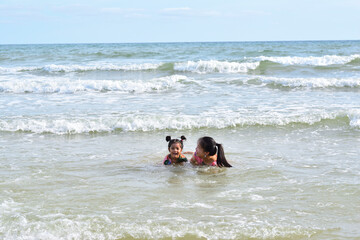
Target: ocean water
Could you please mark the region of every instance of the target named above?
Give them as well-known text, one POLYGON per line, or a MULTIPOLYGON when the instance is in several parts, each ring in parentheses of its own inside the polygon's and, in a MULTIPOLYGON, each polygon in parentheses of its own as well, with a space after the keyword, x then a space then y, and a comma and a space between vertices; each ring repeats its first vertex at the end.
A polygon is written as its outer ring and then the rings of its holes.
POLYGON ((0 239, 360 239, 360 41, 309 41, 305 42, 249 42, 94 44, 16 45, 0 45, 0 239), (198 138, 206 135, 223 144, 227 159, 235 167, 226 169, 186 166, 162 166, 162 160, 168 152, 165 138, 168 134, 174 137, 187 136, 184 151, 194 151, 198 138))

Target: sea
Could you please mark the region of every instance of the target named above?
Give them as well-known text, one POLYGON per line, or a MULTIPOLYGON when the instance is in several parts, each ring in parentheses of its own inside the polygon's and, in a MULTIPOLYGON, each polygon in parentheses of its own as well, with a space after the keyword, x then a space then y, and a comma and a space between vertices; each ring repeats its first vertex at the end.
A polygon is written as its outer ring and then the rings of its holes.
POLYGON ((74 44, 0 45, 0 239, 72 239, 304 239, 327 240, 360 239, 360 41, 281 41, 275 42, 221 42, 74 44), (178 138, 185 135, 184 151, 194 151, 199 137, 210 136, 223 145, 226 157, 233 168, 199 167, 188 163, 182 166, 165 166, 161 163, 168 152, 166 137, 178 138))

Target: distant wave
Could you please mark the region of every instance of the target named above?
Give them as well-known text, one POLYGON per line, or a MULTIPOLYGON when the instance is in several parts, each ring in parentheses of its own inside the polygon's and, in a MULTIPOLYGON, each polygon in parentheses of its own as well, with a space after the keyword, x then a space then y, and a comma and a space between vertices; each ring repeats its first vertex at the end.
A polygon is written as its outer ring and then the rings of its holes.
POLYGON ((151 79, 146 81, 136 80, 72 80, 60 78, 61 79, 41 77, 31 78, 26 80, 22 79, 13 79, 6 81, 0 81, 0 92, 15 93, 63 93, 88 92, 106 92, 110 91, 127 92, 133 92, 138 93, 160 91, 166 90, 173 87, 182 80, 186 80, 187 77, 179 75, 173 75, 165 77, 151 79))
POLYGON ((358 54, 349 56, 345 56, 329 55, 318 57, 308 56, 310 57, 283 56, 285 57, 269 57, 265 56, 245 58, 240 62, 219 61, 215 60, 203 61, 204 60, 196 61, 190 61, 179 63, 174 63, 174 70, 179 71, 199 73, 203 74, 204 73, 247 73, 254 70, 258 70, 260 67, 264 70, 277 66, 276 64, 287 65, 298 65, 321 66, 339 65, 350 64, 356 64, 360 59, 360 55, 358 54))
POLYGON ((219 61, 213 60, 209 60, 211 61, 199 61, 195 62, 193 61, 189 61, 181 63, 176 63, 174 66, 174 70, 181 71, 185 71, 199 73, 209 73, 213 72, 226 73, 245 73, 249 71, 249 69, 254 69, 259 66, 259 62, 245 62, 243 63, 235 62, 219 61))
POLYGON ((315 88, 327 88, 331 87, 336 88, 341 88, 345 87, 356 88, 360 87, 360 78, 295 78, 273 77, 259 77, 244 82, 248 83, 252 83, 268 85, 276 86, 281 87, 287 87, 294 88, 298 87, 315 88))
POLYGON ((57 72, 74 72, 97 71, 136 71, 153 70, 157 68, 163 64, 159 63, 156 64, 154 63, 130 64, 118 65, 112 64, 102 63, 104 64, 90 65, 59 65, 53 64, 37 67, 11 67, 7 68, 3 67, 0 67, 0 72, 22 72, 39 71, 50 72, 48 73, 57 72))
POLYGON ((351 65, 359 66, 360 64, 360 57, 356 58, 349 62, 348 64, 351 65))
POLYGON ((351 62, 357 59, 360 59, 360 55, 358 54, 354 54, 356 55, 344 56, 332 55, 328 55, 317 57, 310 56, 306 57, 289 56, 279 57, 272 57, 264 56, 256 57, 255 59, 259 61, 269 61, 282 64, 285 65, 304 65, 319 66, 340 65, 346 64, 351 62))
POLYGON ((284 65, 297 65, 320 66, 343 65, 345 64, 358 65, 360 61, 360 57, 359 53, 354 55, 346 56, 329 55, 318 57, 311 56, 307 57, 288 56, 278 57, 261 56, 257 57, 246 57, 240 61, 230 61, 208 60, 161 63, 136 63, 122 64, 100 63, 92 65, 83 65, 73 64, 67 65, 51 64, 43 66, 30 66, 8 67, 0 67, 0 73, 34 72, 34 71, 50 73, 66 72, 64 73, 73 72, 102 71, 147 71, 151 70, 166 71, 175 71, 199 73, 201 74, 208 73, 245 73, 258 68, 264 68, 264 69, 273 67, 272 63, 284 65))
POLYGON ((282 88, 295 88, 300 90, 303 89, 330 88, 331 89, 352 88, 356 90, 360 89, 360 78, 354 77, 335 78, 315 77, 308 78, 296 77, 270 77, 258 75, 253 77, 249 76, 238 76, 223 76, 219 77, 207 78, 207 80, 211 85, 220 84, 232 85, 235 87, 242 87, 245 85, 249 85, 261 87, 268 87, 281 89, 282 88))
POLYGON ((15 132, 19 131, 35 133, 70 134, 80 134, 110 132, 152 131, 165 130, 186 130, 204 128, 213 128, 217 129, 242 127, 247 126, 285 126, 297 124, 313 125, 319 123, 327 124, 326 120, 342 126, 347 126, 353 128, 360 128, 360 110, 350 110, 346 112, 342 111, 329 113, 325 112, 314 112, 296 116, 290 115, 284 115, 277 113, 270 114, 270 115, 246 117, 238 113, 228 113, 226 117, 222 117, 204 114, 201 116, 186 115, 178 116, 159 114, 138 115, 129 113, 116 116, 112 115, 102 115, 98 117, 78 116, 20 116, 0 118, 0 131, 5 132, 15 132))
MULTIPOLYGON (((34 76, 24 79, 0 77, 0 93, 37 93, 41 94, 46 93, 50 93, 71 94, 79 92, 120 92, 135 93, 158 92, 180 87, 184 84, 189 84, 196 83, 191 87, 196 88, 202 85, 201 80, 195 80, 182 75, 171 75, 169 76, 144 80, 73 80, 66 78, 62 78, 36 77, 34 76)), ((252 78, 248 77, 244 78, 210 78, 206 80, 214 84, 225 82, 229 85, 239 86, 239 83, 248 85, 252 85, 264 87, 283 88, 325 88, 347 88, 360 89, 360 78, 300 78, 270 77, 258 76, 252 78)))
POLYGON ((0 67, 0 72, 7 73, 30 72, 39 71, 51 73, 64 72, 75 72, 98 71, 145 71, 149 70, 170 71, 172 70, 185 72, 204 73, 218 72, 221 73, 246 73, 250 69, 255 69, 259 64, 259 62, 251 63, 245 63, 231 62, 211 60, 212 61, 197 61, 199 62, 190 61, 179 63, 159 63, 155 64, 153 63, 131 64, 120 65, 108 64, 98 64, 93 66, 83 65, 57 65, 53 64, 44 66, 36 67, 11 67, 7 68, 3 67, 0 67))
POLYGON ((160 54, 156 51, 145 51, 141 50, 143 51, 132 51, 134 52, 128 51, 101 51, 85 53, 81 53, 77 54, 77 56, 86 57, 93 57, 112 58, 117 58, 121 57, 130 58, 139 58, 154 57, 159 55, 160 54))

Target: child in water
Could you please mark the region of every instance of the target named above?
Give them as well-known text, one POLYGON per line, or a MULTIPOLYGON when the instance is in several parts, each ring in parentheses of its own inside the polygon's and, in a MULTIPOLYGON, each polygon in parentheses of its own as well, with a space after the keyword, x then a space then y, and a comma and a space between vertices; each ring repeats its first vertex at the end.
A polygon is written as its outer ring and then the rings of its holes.
POLYGON ((205 165, 209 166, 228 167, 232 167, 226 160, 223 148, 221 144, 216 143, 214 139, 210 137, 203 137, 198 140, 196 150, 191 159, 191 163, 195 165, 205 165))
POLYGON ((183 140, 186 140, 185 136, 181 136, 181 139, 171 139, 171 137, 167 135, 166 140, 168 143, 168 149, 170 153, 166 156, 165 157, 164 162, 163 160, 164 165, 178 164, 183 163, 188 161, 186 157, 185 156, 181 154, 183 149, 183 140))

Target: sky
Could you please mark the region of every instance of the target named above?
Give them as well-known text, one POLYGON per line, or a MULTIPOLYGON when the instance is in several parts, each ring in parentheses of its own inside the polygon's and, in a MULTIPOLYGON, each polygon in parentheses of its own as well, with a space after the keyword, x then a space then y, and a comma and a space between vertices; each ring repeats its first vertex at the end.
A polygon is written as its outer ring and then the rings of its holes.
POLYGON ((360 0, 192 0, 49 0, 0 0, 0 44, 66 43, 119 43, 142 42, 202 42, 225 41, 281 41, 314 40, 360 40, 360 0))

